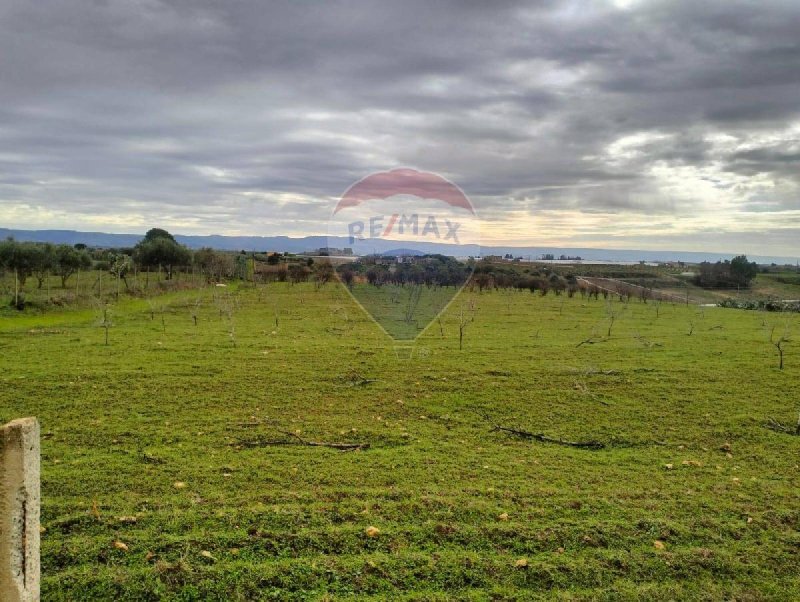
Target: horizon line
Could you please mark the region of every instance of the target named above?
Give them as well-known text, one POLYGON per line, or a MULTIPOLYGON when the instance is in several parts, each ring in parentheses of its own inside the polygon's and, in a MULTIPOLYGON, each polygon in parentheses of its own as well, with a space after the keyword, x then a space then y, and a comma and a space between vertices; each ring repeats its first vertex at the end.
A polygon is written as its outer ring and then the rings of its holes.
MULTIPOLYGON (((629 252, 699 255, 729 255, 733 257, 748 253, 712 250, 695 251, 676 249, 654 249, 618 247, 567 246, 548 244, 503 243, 493 243, 477 244, 473 243, 455 244, 431 241, 431 243, 456 249, 466 247, 476 246, 480 249, 489 248, 560 250, 570 251, 575 250, 629 252)), ((328 234, 309 234, 294 236, 279 234, 275 235, 253 234, 183 234, 175 232, 171 232, 175 237, 186 238, 221 238, 225 239, 244 238, 264 239, 277 238, 282 238, 299 242, 309 238, 328 238, 328 234)), ((119 236, 135 236, 144 237, 145 233, 133 232, 111 232, 99 230, 78 230, 66 228, 54 228, 32 229, 0 226, 0 231, 32 233, 64 233, 92 235, 119 236)), ((788 260, 792 263, 800 263, 800 256, 751 253, 755 257, 761 257, 773 259, 788 260)), ((391 239, 377 239, 387 242, 395 242, 399 245, 414 242, 391 239)))

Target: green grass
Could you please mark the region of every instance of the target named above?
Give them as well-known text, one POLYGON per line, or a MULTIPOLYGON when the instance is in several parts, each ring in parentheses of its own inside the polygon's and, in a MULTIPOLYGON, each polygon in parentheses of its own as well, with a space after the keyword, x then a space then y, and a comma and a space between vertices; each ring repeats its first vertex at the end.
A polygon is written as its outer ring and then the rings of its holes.
POLYGON ((401 286, 388 284, 377 287, 366 283, 358 283, 351 286, 349 290, 353 297, 375 321, 378 326, 394 339, 400 341, 414 341, 425 328, 453 299, 459 293, 460 287, 430 287, 422 285, 401 286))
MULTIPOLYGON (((154 300, 156 314, 144 300, 125 301, 111 309, 110 346, 105 346, 98 310, 4 317, 0 323, 0 421, 35 414, 42 422, 43 600, 440 600, 623 599, 789 600, 800 598, 800 439, 764 428, 769 416, 786 424, 797 420, 800 355, 795 342, 786 346, 786 369, 778 371, 776 350, 768 342, 770 326, 785 327, 786 316, 679 305, 625 304, 513 292, 463 293, 441 322, 423 332, 410 359, 399 359, 394 345, 338 285, 274 285, 189 291, 154 300), (499 423, 574 441, 601 440, 608 447, 595 451, 516 439, 491 430, 480 411, 499 423), (346 452, 320 447, 252 444, 285 438, 279 431, 297 432, 304 440, 371 443, 368 451, 346 452), (472 307, 463 351, 458 352, 458 312, 472 307), (381 530, 375 539, 364 535, 368 525, 381 530), (617 316, 608 338, 609 308, 617 316)), ((800 316, 791 315, 788 324, 797 338, 800 316)))

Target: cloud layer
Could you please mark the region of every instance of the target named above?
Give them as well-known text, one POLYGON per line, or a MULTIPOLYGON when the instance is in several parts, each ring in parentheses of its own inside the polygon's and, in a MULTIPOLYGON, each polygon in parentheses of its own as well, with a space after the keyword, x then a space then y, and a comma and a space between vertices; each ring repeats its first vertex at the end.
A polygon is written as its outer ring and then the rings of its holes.
POLYGON ((797 256, 800 225, 800 6, 795 1, 654 1, 346 2, 218 2, 102 0, 80 3, 11 1, 0 4, 0 224, 10 228, 52 227, 137 232, 158 224, 182 233, 321 234, 336 198, 352 183, 370 172, 404 165, 444 174, 465 189, 485 221, 484 238, 492 243, 728 251, 797 256))

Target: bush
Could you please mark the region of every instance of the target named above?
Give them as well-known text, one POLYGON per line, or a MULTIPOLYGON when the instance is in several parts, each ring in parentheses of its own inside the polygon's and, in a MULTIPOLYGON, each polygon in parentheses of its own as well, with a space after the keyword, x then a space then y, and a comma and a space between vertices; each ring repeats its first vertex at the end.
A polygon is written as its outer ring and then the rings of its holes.
POLYGON ((800 312, 800 302, 786 302, 774 300, 757 300, 741 301, 733 299, 726 299, 717 304, 718 307, 750 310, 760 310, 772 312, 800 312))

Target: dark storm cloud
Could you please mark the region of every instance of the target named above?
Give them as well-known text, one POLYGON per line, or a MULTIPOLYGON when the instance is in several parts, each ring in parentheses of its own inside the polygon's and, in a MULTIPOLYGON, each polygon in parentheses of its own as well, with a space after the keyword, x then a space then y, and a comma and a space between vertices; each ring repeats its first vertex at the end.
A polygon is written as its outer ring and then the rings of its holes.
POLYGON ((464 188, 487 218, 500 223, 505 215, 548 211, 677 216, 715 204, 694 186, 680 186, 681 178, 718 179, 729 209, 797 211, 798 159, 796 122, 800 119, 800 6, 796 2, 682 1, 579 2, 575 1, 506 2, 192 2, 181 0, 101 0, 79 3, 13 1, 0 3, 0 218, 9 226, 44 220, 63 226, 91 223, 136 231, 149 221, 169 216, 174 226, 209 232, 322 233, 330 201, 369 171, 403 165, 441 172, 464 188), (745 180, 757 176, 772 181, 775 197, 745 180))

